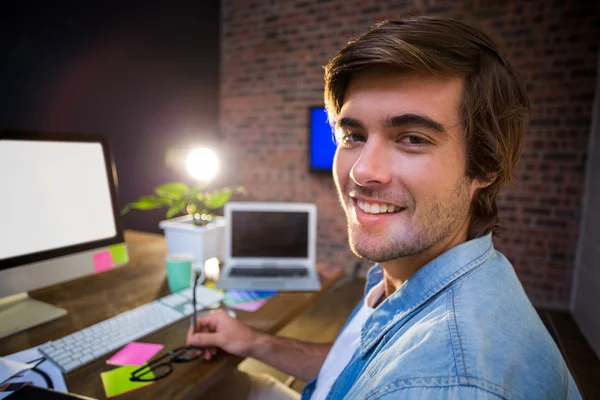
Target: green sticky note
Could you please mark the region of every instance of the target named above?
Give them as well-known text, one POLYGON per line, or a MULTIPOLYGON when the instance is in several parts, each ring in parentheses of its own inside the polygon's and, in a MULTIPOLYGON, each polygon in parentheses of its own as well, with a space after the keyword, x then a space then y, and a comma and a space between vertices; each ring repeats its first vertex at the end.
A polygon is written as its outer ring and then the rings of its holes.
MULTIPOLYGON (((101 373, 101 378, 105 391, 107 397, 112 397, 126 393, 130 391, 135 390, 154 383, 155 382, 132 382, 130 379, 132 372, 140 368, 140 366, 125 366, 101 373)), ((150 372, 143 377, 146 378, 154 377, 153 373, 150 372)))
POLYGON ((125 264, 129 261, 128 256, 126 245, 123 243, 122 243, 114 245, 108 246, 108 248, 112 256, 113 261, 115 265, 125 264))

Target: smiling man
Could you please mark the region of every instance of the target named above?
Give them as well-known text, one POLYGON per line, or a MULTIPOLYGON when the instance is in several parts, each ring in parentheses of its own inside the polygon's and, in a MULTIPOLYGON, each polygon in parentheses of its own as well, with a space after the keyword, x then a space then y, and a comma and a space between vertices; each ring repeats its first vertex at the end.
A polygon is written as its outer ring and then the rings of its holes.
MULTIPOLYGON (((305 381, 315 377, 303 390, 303 399, 345 398, 394 399, 576 399, 581 397, 558 349, 535 312, 507 259, 493 248, 492 237, 498 226, 496 199, 499 189, 510 181, 520 153, 529 106, 524 87, 516 73, 483 33, 456 20, 420 17, 381 23, 337 53, 326 67, 325 102, 339 143, 333 168, 336 187, 347 218, 349 242, 354 253, 378 264, 369 271, 364 300, 358 305, 333 345, 314 344, 257 333, 222 312, 198 319, 198 328, 208 333, 188 333, 188 343, 201 346, 216 346, 238 355, 257 358, 305 381)), ((245 398, 295 398, 293 392, 255 377, 239 378, 247 381, 245 398)), ((209 360, 213 350, 205 352, 209 360)))
POLYGON ((335 177, 339 195, 347 215, 350 246, 355 253, 367 259, 381 264, 386 274, 386 296, 390 295, 417 270, 432 259, 466 240, 470 217, 470 206, 474 193, 490 183, 466 177, 467 161, 466 140, 459 112, 464 85, 464 78, 448 75, 430 76, 414 72, 400 73, 396 70, 385 66, 375 66, 354 74, 345 93, 345 100, 337 118, 336 129, 339 145, 335 161, 335 177))

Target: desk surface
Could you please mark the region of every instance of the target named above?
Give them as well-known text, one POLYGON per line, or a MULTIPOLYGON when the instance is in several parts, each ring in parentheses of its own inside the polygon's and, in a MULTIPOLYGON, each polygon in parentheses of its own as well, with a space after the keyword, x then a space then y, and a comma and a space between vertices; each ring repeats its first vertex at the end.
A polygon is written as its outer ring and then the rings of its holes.
MULTIPOLYGON (((126 230, 125 237, 128 247, 130 261, 128 265, 97 275, 89 276, 31 292, 29 296, 66 309, 68 313, 65 317, 8 337, 0 341, 0 355, 8 355, 62 337, 140 305, 145 304, 169 294, 164 260, 167 250, 163 236, 126 230)), ((220 351, 211 362, 198 361, 187 364, 177 364, 170 376, 150 386, 119 397, 124 399, 144 396, 144 391, 151 391, 147 396, 158 399, 196 398, 238 364, 242 359, 220 351)), ((293 292, 281 293, 271 299, 257 312, 249 313, 238 311, 238 318, 257 330, 274 334, 310 305, 336 281, 344 274, 340 266, 318 263, 323 288, 321 292, 293 292)), ((105 397, 99 373, 115 368, 104 363, 114 352, 64 376, 70 392, 101 399, 105 397)), ((170 326, 145 337, 140 341, 165 344, 165 350, 183 346, 190 321, 186 318, 170 326)))

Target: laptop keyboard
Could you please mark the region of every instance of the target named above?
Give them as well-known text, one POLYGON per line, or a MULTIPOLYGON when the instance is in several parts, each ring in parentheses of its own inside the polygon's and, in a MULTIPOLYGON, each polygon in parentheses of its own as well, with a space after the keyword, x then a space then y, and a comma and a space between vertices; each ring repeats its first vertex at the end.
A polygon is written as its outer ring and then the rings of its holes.
POLYGON ((259 268, 255 267, 233 267, 230 271, 229 277, 258 277, 269 278, 292 277, 303 277, 308 276, 308 270, 304 267, 292 267, 294 268, 286 267, 284 268, 268 267, 259 268))

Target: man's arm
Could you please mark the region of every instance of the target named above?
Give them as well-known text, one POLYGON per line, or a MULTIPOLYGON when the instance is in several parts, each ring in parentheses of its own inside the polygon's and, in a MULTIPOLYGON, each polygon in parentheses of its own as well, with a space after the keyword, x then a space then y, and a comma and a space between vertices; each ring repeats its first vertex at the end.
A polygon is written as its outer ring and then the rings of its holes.
POLYGON ((251 351, 250 356, 268 364, 288 374, 307 382, 317 375, 327 356, 332 347, 332 343, 322 344, 312 343, 288 338, 272 336, 272 335, 261 334, 258 339, 258 345, 251 351))
POLYGON ((209 348, 204 356, 208 361, 216 351, 210 347, 218 347, 232 354, 244 357, 253 357, 280 370, 304 381, 308 381, 316 376, 333 344, 320 344, 305 342, 288 338, 278 337, 255 331, 236 319, 232 318, 224 312, 218 312, 198 317, 196 323, 197 333, 193 333, 193 326, 188 331, 187 344, 190 345, 209 348))

